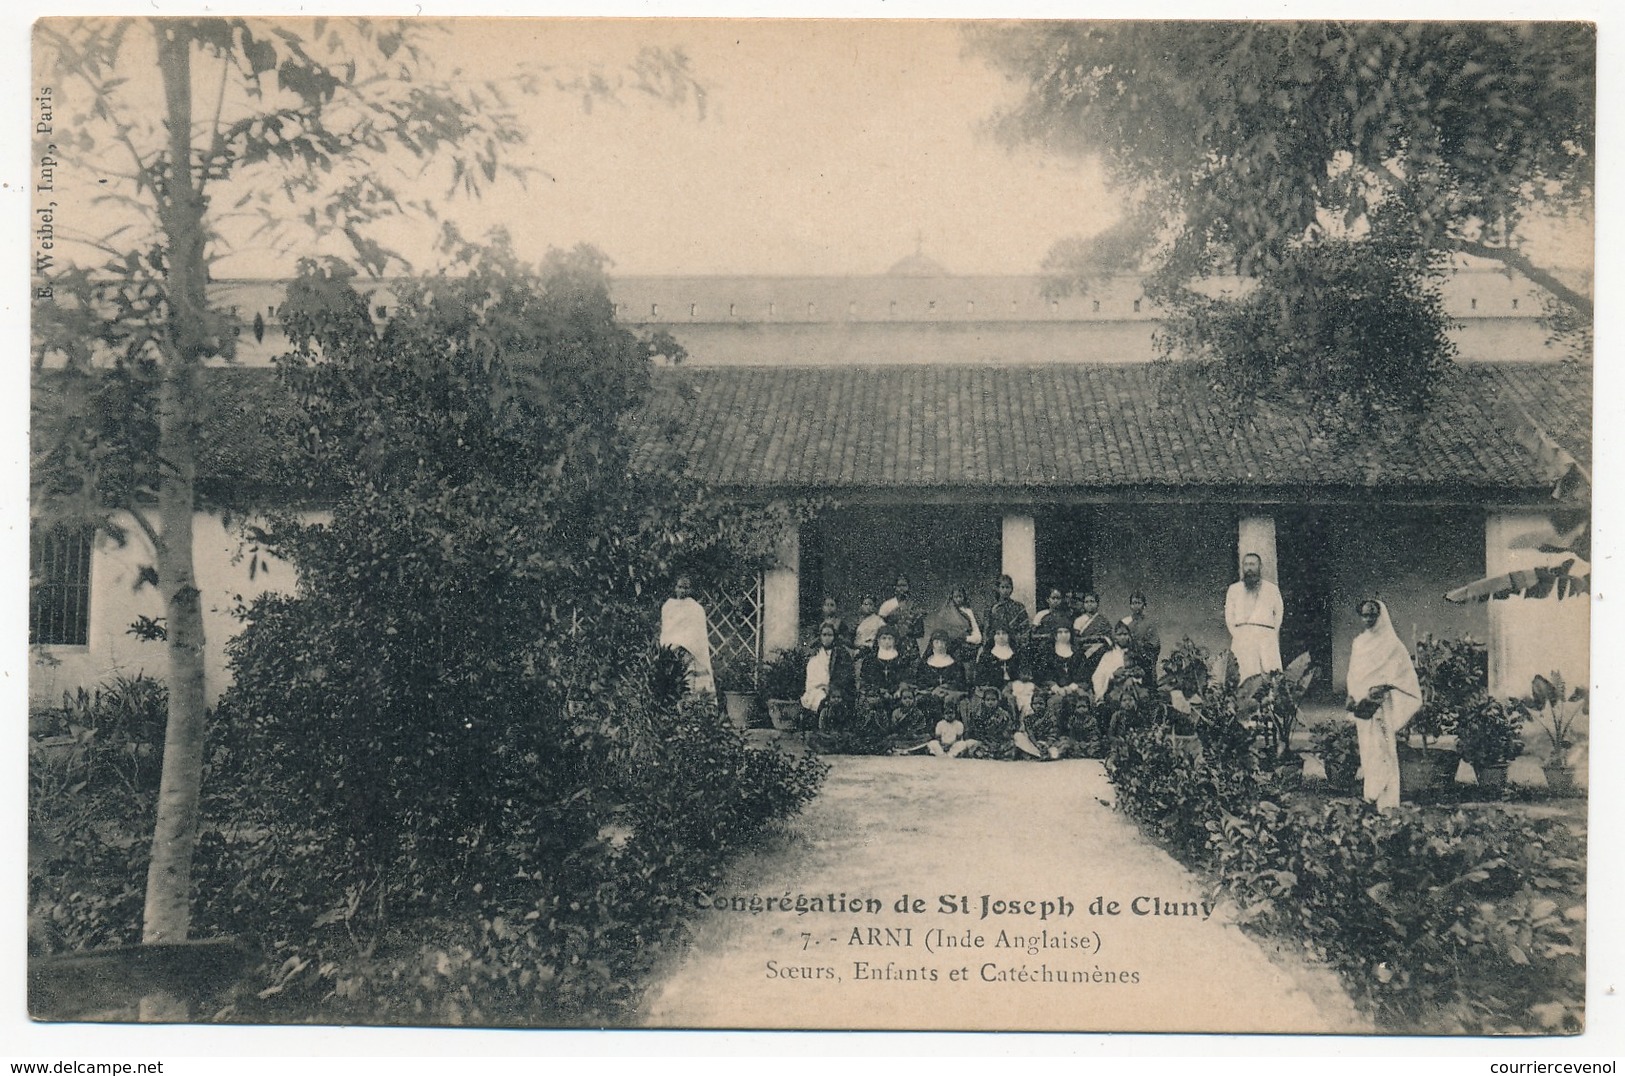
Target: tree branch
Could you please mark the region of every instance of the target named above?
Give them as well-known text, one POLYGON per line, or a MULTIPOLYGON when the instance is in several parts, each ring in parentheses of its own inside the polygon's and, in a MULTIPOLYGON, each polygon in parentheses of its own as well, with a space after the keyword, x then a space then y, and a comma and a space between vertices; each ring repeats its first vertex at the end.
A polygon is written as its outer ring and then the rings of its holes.
POLYGON ((1538 267, 1519 251, 1511 248, 1493 246, 1453 235, 1449 240, 1452 248, 1462 253, 1497 261, 1520 273, 1584 315, 1588 321, 1594 317, 1594 300, 1566 284, 1549 271, 1538 267))
POLYGON ((133 499, 127 499, 122 507, 135 521, 152 546, 154 556, 159 555, 161 538, 149 519, 145 514, 136 504, 133 499))

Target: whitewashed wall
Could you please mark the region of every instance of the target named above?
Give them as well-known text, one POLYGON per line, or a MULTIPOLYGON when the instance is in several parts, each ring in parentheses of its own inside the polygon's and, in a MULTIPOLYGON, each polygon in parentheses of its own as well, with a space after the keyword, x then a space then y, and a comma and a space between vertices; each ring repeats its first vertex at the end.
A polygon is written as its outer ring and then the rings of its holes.
MULTIPOLYGON (((160 679, 166 676, 166 658, 163 643, 141 640, 126 631, 141 616, 159 618, 164 614, 158 591, 149 584, 139 584, 142 567, 155 564, 153 548, 132 521, 126 518, 127 542, 122 546, 103 533, 93 541, 88 642, 84 645, 32 647, 29 674, 29 697, 31 702, 51 702, 81 686, 92 688, 112 675, 143 673, 160 679)), ((194 516, 194 554, 196 579, 201 592, 206 638, 206 689, 213 700, 227 686, 224 646, 241 626, 232 611, 264 592, 290 592, 296 584, 293 567, 260 554, 251 576, 251 549, 240 535, 240 519, 228 526, 217 516, 201 513, 194 516)))

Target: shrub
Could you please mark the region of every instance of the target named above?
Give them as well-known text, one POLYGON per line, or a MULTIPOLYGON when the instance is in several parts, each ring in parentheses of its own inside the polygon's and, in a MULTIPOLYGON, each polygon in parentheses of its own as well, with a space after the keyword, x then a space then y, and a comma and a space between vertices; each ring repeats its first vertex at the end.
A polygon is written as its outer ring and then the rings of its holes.
POLYGON ((1518 757, 1524 749, 1522 737, 1522 719, 1516 708, 1493 698, 1487 699, 1463 713, 1457 723, 1457 747, 1463 758, 1478 772, 1488 766, 1505 765, 1518 757))
MULTIPOLYGON (((1352 994, 1392 1030, 1471 1033, 1547 1033, 1579 1030, 1584 990, 1584 845, 1559 820, 1532 818, 1497 809, 1445 813, 1406 806, 1384 814, 1359 801, 1335 800, 1317 808, 1293 804, 1268 781, 1265 752, 1253 730, 1233 718, 1234 702, 1223 691, 1210 693, 1199 708, 1202 754, 1196 759, 1181 751, 1163 728, 1136 729, 1116 740, 1105 766, 1117 792, 1117 805, 1189 864, 1205 870, 1216 892, 1234 901, 1242 924, 1297 941, 1314 958, 1335 967, 1352 994)), ((1317 730, 1317 749, 1357 752, 1357 732, 1345 721, 1317 730)))
POLYGON ((1461 716, 1478 705, 1488 696, 1488 660, 1486 646, 1468 636, 1457 639, 1436 639, 1430 633, 1416 643, 1415 664, 1422 693, 1422 705, 1407 726, 1406 735, 1420 738, 1425 749, 1439 737, 1454 733, 1461 716))
POLYGON ((56 706, 33 713, 30 724, 55 743, 30 743, 28 818, 29 822, 30 946, 42 951, 131 944, 140 939, 145 883, 168 697, 162 682, 139 675, 117 677, 92 690, 79 689, 56 706))
POLYGON ((1115 787, 1117 807, 1138 820, 1188 862, 1197 862, 1204 857, 1211 824, 1225 814, 1245 811, 1269 794, 1268 776, 1252 735, 1232 724, 1228 729, 1207 729, 1201 753, 1194 755, 1177 747, 1167 725, 1132 729, 1113 740, 1105 761, 1106 774, 1115 787))
POLYGON ((745 694, 754 694, 756 686, 757 663, 748 651, 738 650, 721 660, 714 662, 714 675, 720 691, 745 694))
POLYGON ((1321 760, 1330 781, 1336 773, 1352 778, 1360 764, 1358 728, 1349 720, 1341 717, 1334 718, 1316 726, 1311 734, 1311 741, 1315 753, 1321 760))
POLYGON ((1335 801, 1314 812, 1295 811, 1264 801, 1245 814, 1227 816, 1212 827, 1212 866, 1221 888, 1239 904, 1241 920, 1299 939, 1311 955, 1334 966, 1356 997, 1369 1005, 1384 1024, 1397 1029, 1474 1033, 1578 1030, 1583 998, 1583 855, 1577 839, 1558 822, 1525 818, 1499 810, 1431 814, 1409 806, 1383 815, 1353 801, 1335 801))
POLYGON ((764 709, 768 699, 800 699, 805 687, 806 669, 809 655, 803 647, 796 646, 774 652, 762 664, 758 678, 758 693, 764 709))
MULTIPOLYGON (((418 795, 419 806, 393 821, 391 854, 381 863, 356 854, 373 835, 358 830, 334 807, 347 801, 340 785, 304 783, 298 796, 287 795, 301 768, 319 767, 325 750, 346 750, 343 740, 329 740, 323 753, 277 751, 286 714, 248 719, 238 707, 256 690, 250 681, 231 693, 233 723, 223 730, 216 758, 234 777, 210 805, 217 824, 200 856, 198 921, 211 928, 259 937, 266 957, 225 1015, 235 1019, 321 1019, 353 1022, 580 1024, 629 1020, 637 978, 681 926, 689 892, 715 879, 726 862, 773 820, 793 814, 815 795, 825 769, 820 761, 750 748, 719 714, 712 696, 687 696, 662 708, 646 682, 659 667, 654 657, 588 711, 546 723, 554 738, 508 737, 484 757, 485 806, 456 825, 437 815, 439 797, 418 795)), ((380 799, 401 805, 412 800, 399 785, 418 771, 380 766, 380 799)), ((331 757, 334 771, 346 771, 344 758, 331 757)), ((263 633, 251 645, 271 645, 263 633)))
POLYGON ((1589 695, 1586 686, 1576 686, 1570 692, 1560 672, 1552 671, 1549 677, 1537 675, 1532 678, 1530 697, 1515 703, 1521 715, 1535 722, 1545 734, 1551 747, 1550 760, 1555 763, 1566 763, 1568 749, 1574 746, 1578 717, 1589 712, 1589 695))
POLYGON ((1161 676, 1158 685, 1166 690, 1179 690, 1188 698, 1204 696, 1210 689, 1212 680, 1210 652, 1186 635, 1161 663, 1161 676))
POLYGON ((268 957, 258 990, 238 999, 236 1015, 266 1011, 374 1021, 410 1016, 372 986, 406 974, 419 947, 471 984, 507 982, 475 970, 535 943, 534 969, 554 968, 525 1022, 584 1021, 627 994, 625 974, 674 923, 679 894, 770 821, 800 808, 817 784, 819 765, 748 750, 710 702, 683 698, 681 664, 654 650, 656 595, 679 573, 752 572, 770 561, 782 532, 804 510, 738 504, 652 459, 634 468, 630 410, 650 391, 648 348, 615 321, 600 256, 586 248, 549 256, 540 274, 524 269, 503 240, 456 250, 457 269, 400 285, 387 320, 375 321, 342 268, 305 262, 282 307, 292 351, 277 367, 300 409, 296 426, 332 514, 330 523, 277 518, 259 540, 298 570, 299 594, 256 600, 229 650, 235 682, 221 704, 211 817, 218 831, 199 918, 262 937, 268 957), (470 926, 480 919, 510 926, 481 933, 470 926))

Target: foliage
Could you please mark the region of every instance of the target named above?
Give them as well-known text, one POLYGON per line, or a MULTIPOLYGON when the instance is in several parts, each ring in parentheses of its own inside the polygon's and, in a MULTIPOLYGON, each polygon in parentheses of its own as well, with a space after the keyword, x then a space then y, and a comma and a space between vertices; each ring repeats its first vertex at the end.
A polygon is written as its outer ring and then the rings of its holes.
MULTIPOLYGON (((1385 1030, 1414 1033, 1547 1033, 1579 1030, 1584 996, 1584 848, 1560 820, 1530 818, 1499 810, 1447 813, 1404 806, 1386 814, 1345 798, 1314 807, 1283 796, 1268 774, 1269 755, 1241 721, 1203 721, 1203 751, 1197 758, 1179 748, 1164 728, 1135 729, 1115 742, 1105 766, 1116 791, 1116 804, 1187 863, 1205 872, 1216 895, 1232 902, 1240 923, 1303 946, 1308 955, 1337 969, 1354 998, 1370 1009, 1385 1030)), ((1317 731, 1316 749, 1357 751, 1353 725, 1342 720, 1317 731)), ((1222 712, 1223 692, 1214 692, 1209 705, 1222 712)))
POLYGON ((30 740, 28 780, 30 947, 47 951, 127 944, 139 941, 147 843, 141 827, 153 814, 168 696, 162 683, 139 675, 117 677, 91 691, 80 689, 57 706, 30 715, 36 738, 30 740))
POLYGON ((1524 717, 1537 723, 1545 733, 1551 746, 1554 761, 1563 762, 1566 751, 1574 745, 1575 727, 1579 717, 1589 712, 1589 692, 1584 686, 1576 686, 1570 691, 1560 673, 1555 670, 1547 677, 1536 675, 1532 680, 1530 697, 1517 701, 1515 705, 1524 717))
MULTIPOLYGON (((383 220, 412 207, 437 218, 437 199, 414 200, 387 165, 408 155, 419 173, 436 159, 450 170, 450 190, 475 193, 501 171, 518 174, 503 158, 524 136, 501 88, 437 75, 415 24, 366 20, 273 25, 243 18, 48 19, 35 27, 41 69, 51 73, 63 121, 35 132, 63 185, 46 207, 58 216, 102 222, 103 234, 63 233, 34 263, 34 365, 61 364, 68 406, 32 430, 34 508, 44 519, 91 522, 116 533, 113 512, 128 512, 154 551, 168 647, 170 704, 160 806, 155 825, 145 933, 151 939, 185 939, 204 736, 203 620, 191 544, 202 422, 212 405, 198 388, 204 361, 234 357, 236 315, 209 304, 209 270, 236 243, 313 251, 332 239, 376 275, 393 257, 373 230, 383 220), (196 101, 203 66, 208 68, 214 96, 196 101), (69 257, 70 241, 99 261, 89 266, 69 257), (256 223, 244 235, 226 222, 245 215, 256 223), (156 496, 157 525, 146 516, 156 496)), ((686 97, 685 63, 648 65, 659 88, 686 97)))
POLYGON ((1342 431, 1381 429, 1386 417, 1420 413, 1453 365, 1454 348, 1440 290, 1441 272, 1438 257, 1416 243, 1416 237, 1392 227, 1360 239, 1323 238, 1290 246, 1238 291, 1214 295, 1173 282, 1155 282, 1147 292, 1169 311, 1156 336, 1164 359, 1184 358, 1244 412, 1262 398, 1308 403, 1332 428, 1342 431))
POLYGON ((412 745, 400 744, 373 773, 379 783, 370 791, 394 813, 376 834, 350 816, 357 798, 325 771, 355 772, 349 754, 373 746, 353 735, 314 740, 292 707, 267 714, 258 694, 304 678, 288 650, 298 639, 259 622, 237 647, 244 690, 232 689, 215 757, 223 792, 211 800, 206 872, 199 885, 199 924, 262 938, 265 956, 223 1017, 256 1020, 319 1019, 366 1023, 461 1023, 580 1024, 629 1020, 638 976, 678 933, 693 889, 715 883, 725 862, 769 822, 795 812, 815 794, 825 768, 816 760, 751 749, 720 716, 711 696, 690 696, 662 708, 654 705, 654 661, 634 670, 585 714, 568 708, 530 709, 522 726, 464 729, 466 739, 485 743, 477 779, 458 766, 458 745, 430 738, 422 750, 443 768, 430 797, 421 793, 427 769, 402 756, 412 745), (369 848, 385 832, 395 840, 382 869, 369 848))
POLYGON ((1236 901, 1242 922, 1298 940, 1311 956, 1335 966, 1354 996, 1370 1007, 1383 1025, 1394 1030, 1442 1033, 1529 1033, 1579 1030, 1584 990, 1584 853, 1579 841, 1558 821, 1533 819, 1494 809, 1444 814, 1406 806, 1380 814, 1363 804, 1341 800, 1307 812, 1264 801, 1246 813, 1227 816, 1211 830, 1211 867, 1221 891, 1236 901))
POLYGON ((1596 27, 1584 23, 1174 22, 1035 23, 986 29, 978 35, 978 47, 1021 88, 1022 98, 995 121, 1007 139, 1098 159, 1128 198, 1146 243, 1162 240, 1162 267, 1187 280, 1227 261, 1249 276, 1295 244, 1336 227, 1357 235, 1376 212, 1391 209, 1403 216, 1424 247, 1491 258, 1523 273, 1590 318, 1590 300, 1529 262, 1520 247, 1520 229, 1530 213, 1588 212, 1595 184, 1596 27))
POLYGON ((1316 677, 1317 671, 1310 665, 1310 654, 1304 653, 1295 658, 1285 669, 1250 676, 1236 688, 1235 705, 1238 718, 1244 722, 1256 722, 1266 730, 1274 754, 1282 758, 1289 753, 1291 738, 1300 714, 1301 701, 1316 677))
POLYGON ((1532 446, 1538 456, 1565 470, 1553 494, 1571 503, 1550 513, 1551 534, 1541 530, 1518 535, 1507 544, 1511 549, 1534 549, 1551 558, 1551 562, 1483 578, 1449 591, 1444 597, 1453 602, 1502 600, 1515 596, 1542 600, 1555 593, 1559 600, 1591 592, 1590 477, 1571 456, 1542 433, 1534 432, 1532 446))
POLYGON ((1188 697, 1200 697, 1209 691, 1212 684, 1212 664, 1210 652, 1186 635, 1161 662, 1159 686, 1166 690, 1178 690, 1188 697))
POLYGON ((1579 23, 1181 22, 1123 21, 993 25, 973 32, 974 46, 1014 83, 1020 98, 992 119, 1006 141, 1097 160, 1125 202, 1121 220, 1097 240, 1061 239, 1044 262, 1052 294, 1089 288, 1109 265, 1150 264, 1145 291, 1169 319, 1160 339, 1166 355, 1199 360, 1198 371, 1245 411, 1265 391, 1289 404, 1303 399, 1342 433, 1385 428, 1385 415, 1421 412, 1453 353, 1437 288, 1445 259, 1462 254, 1491 259, 1537 283, 1569 313, 1550 322, 1580 336, 1592 318, 1592 298, 1528 257, 1522 240, 1526 217, 1588 216, 1595 190, 1595 27, 1579 23), (1217 297, 1213 283, 1225 278, 1236 294, 1217 297))
POLYGON ((1456 639, 1437 639, 1429 633, 1416 643, 1414 661, 1422 693, 1422 705, 1405 729, 1406 738, 1413 736, 1421 739, 1424 751, 1440 737, 1454 732, 1463 714, 1478 707, 1488 696, 1488 659, 1486 646, 1469 636, 1456 639))
POLYGON ((1358 730, 1351 721, 1340 718, 1334 718, 1318 725, 1312 730, 1311 741, 1314 752, 1323 764, 1329 781, 1335 782, 1339 775, 1352 779, 1360 764, 1358 730))
POLYGON ((1176 747, 1168 726, 1136 727, 1113 739, 1105 761, 1105 770, 1115 789, 1117 808, 1137 819, 1188 863, 1201 860, 1207 843, 1209 826, 1227 813, 1243 812, 1256 802, 1274 795, 1264 761, 1253 737, 1233 721, 1227 727, 1203 726, 1202 751, 1195 755, 1176 747))
POLYGON ((647 393, 648 361, 639 339, 615 324, 598 257, 586 249, 550 258, 539 274, 526 271, 502 243, 461 252, 459 273, 403 283, 381 325, 338 266, 307 263, 284 308, 294 351, 278 364, 300 407, 312 479, 338 491, 329 522, 276 519, 258 539, 299 571, 298 593, 257 599, 228 650, 235 680, 223 700, 210 871, 199 920, 272 939, 255 991, 239 996, 228 1016, 252 1019, 301 1014, 356 1021, 571 1023, 625 1016, 636 975, 678 927, 683 899, 768 822, 797 810, 817 789, 822 764, 748 749, 707 695, 683 695, 680 665, 655 647, 657 594, 710 557, 749 567, 767 562, 789 509, 738 505, 674 476, 632 468, 625 412, 647 393))
POLYGON ((804 647, 795 646, 774 652, 762 663, 758 679, 758 693, 763 706, 769 700, 799 699, 805 690, 806 668, 810 656, 804 647))
POLYGON ((1483 767, 1505 765, 1520 756, 1524 748, 1522 737, 1522 718, 1515 704, 1509 704, 1493 698, 1486 698, 1483 702, 1463 712, 1456 722, 1457 749, 1465 761, 1481 775, 1483 767))
POLYGON ((727 692, 754 694, 756 689, 757 663, 749 653, 741 650, 733 652, 728 657, 714 665, 714 675, 720 690, 727 692))

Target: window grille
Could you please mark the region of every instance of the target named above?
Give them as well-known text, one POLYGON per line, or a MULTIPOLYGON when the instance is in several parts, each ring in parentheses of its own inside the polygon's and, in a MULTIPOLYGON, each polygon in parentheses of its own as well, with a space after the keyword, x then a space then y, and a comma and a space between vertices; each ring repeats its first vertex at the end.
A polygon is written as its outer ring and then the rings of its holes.
POLYGON ((35 530, 31 536, 29 640, 31 645, 87 645, 90 598, 90 575, 93 528, 63 525, 47 530, 35 530))

